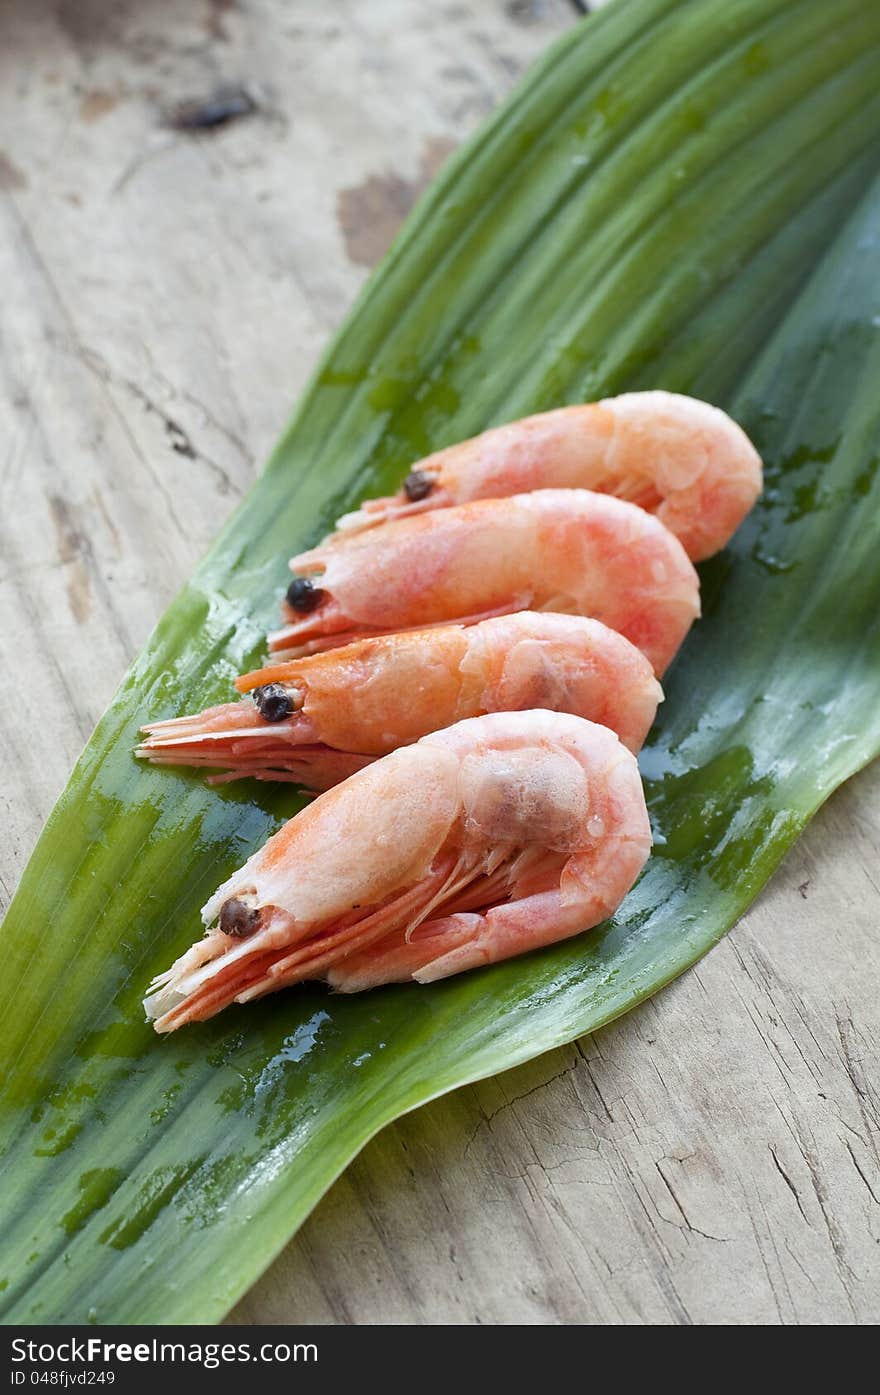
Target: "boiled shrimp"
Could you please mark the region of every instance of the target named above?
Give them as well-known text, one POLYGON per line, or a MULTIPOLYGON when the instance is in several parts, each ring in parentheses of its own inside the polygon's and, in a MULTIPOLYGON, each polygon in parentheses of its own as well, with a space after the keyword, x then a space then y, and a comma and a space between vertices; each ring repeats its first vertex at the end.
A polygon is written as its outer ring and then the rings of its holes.
POLYGON ((291 560, 293 575, 283 610, 287 625, 269 637, 270 648, 287 657, 325 650, 364 637, 457 621, 466 624, 523 609, 578 614, 598 619, 630 640, 648 657, 658 677, 666 669, 699 611, 699 582, 681 544, 658 519, 632 503, 584 490, 540 490, 501 499, 488 499, 389 522, 380 529, 343 535, 291 560))
POLYGON ((473 717, 385 756, 320 797, 290 821, 221 886, 202 911, 207 934, 153 983, 144 1007, 160 1033, 212 1016, 233 1001, 243 1003, 306 979, 322 979, 343 992, 411 979, 426 983, 561 940, 594 926, 616 910, 647 859, 652 838, 636 760, 609 729, 575 716, 538 710, 473 717))
POLYGON ((662 391, 627 394, 595 403, 561 408, 498 427, 427 457, 414 466, 397 496, 366 501, 358 511, 342 518, 338 525, 343 534, 395 518, 484 498, 504 496, 541 488, 578 487, 615 495, 653 512, 679 538, 692 561, 703 560, 722 548, 739 526, 761 492, 762 462, 744 431, 721 410, 699 400, 662 391))
POLYGON ((600 622, 579 616, 522 612, 481 622, 471 627, 456 625, 364 640, 303 659, 280 663, 238 678, 236 687, 251 697, 143 728, 147 738, 135 753, 154 763, 225 769, 213 782, 248 776, 270 780, 293 780, 312 790, 326 789, 376 758, 456 721, 490 712, 536 708, 570 712, 610 727, 630 750, 639 751, 663 694, 644 655, 624 638, 600 622))

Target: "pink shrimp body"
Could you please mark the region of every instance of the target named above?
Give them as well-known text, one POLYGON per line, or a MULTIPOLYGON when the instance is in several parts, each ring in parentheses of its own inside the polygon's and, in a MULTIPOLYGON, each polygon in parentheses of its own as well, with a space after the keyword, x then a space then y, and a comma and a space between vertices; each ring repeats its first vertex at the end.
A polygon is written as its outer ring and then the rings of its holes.
POLYGON ((488 499, 389 522, 380 529, 344 535, 290 560, 296 576, 311 578, 317 602, 305 616, 284 603, 285 627, 269 637, 270 649, 289 656, 328 649, 363 637, 457 621, 468 625, 491 616, 523 609, 572 613, 594 617, 625 636, 649 658, 658 676, 666 669, 699 611, 699 580, 679 541, 654 517, 632 503, 584 490, 542 490, 501 499, 488 499))
POLYGON ((470 718, 380 759, 320 797, 282 828, 218 890, 203 909, 206 935, 153 983, 145 1008, 160 1033, 212 1016, 234 1000, 242 1003, 306 979, 323 979, 345 992, 412 978, 425 983, 558 941, 594 926, 614 911, 634 882, 650 851, 650 828, 636 760, 610 730, 575 716, 538 710, 470 718))
POLYGON ((652 511, 679 538, 692 561, 707 558, 723 547, 752 507, 762 488, 762 462, 744 431, 721 410, 697 399, 661 391, 626 394, 591 404, 569 406, 504 425, 418 461, 398 495, 364 502, 359 510, 342 518, 337 526, 343 535, 387 520, 483 498, 506 496, 535 489, 573 487, 611 494, 652 511))
POLYGON ((226 768, 214 781, 242 777, 295 780, 311 789, 326 789, 376 758, 456 721, 494 711, 542 708, 573 713, 610 727, 631 750, 639 751, 663 694, 646 657, 627 640, 598 621, 564 614, 522 612, 487 620, 470 627, 455 625, 363 640, 338 649, 271 666, 236 680, 239 691, 266 692, 264 685, 281 685, 291 712, 280 720, 268 721, 250 700, 216 706, 200 714, 152 724, 143 729, 148 738, 136 752, 153 763, 226 768))

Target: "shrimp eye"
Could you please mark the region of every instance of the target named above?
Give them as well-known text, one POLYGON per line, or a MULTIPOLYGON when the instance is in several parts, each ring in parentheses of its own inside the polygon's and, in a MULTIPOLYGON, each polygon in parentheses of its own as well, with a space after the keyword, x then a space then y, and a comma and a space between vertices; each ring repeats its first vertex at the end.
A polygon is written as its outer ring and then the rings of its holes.
POLYGON ((307 578, 296 577, 292 580, 287 588, 286 597, 289 604, 293 609, 302 613, 310 612, 318 606, 324 597, 324 591, 307 578))
POLYGON ((434 487, 434 480, 426 473, 419 470, 414 470, 404 479, 403 490, 407 498, 412 502, 418 502, 429 496, 434 487))
POLYGON ((270 723, 278 723, 294 713, 294 703, 291 695, 281 683, 272 683, 253 689, 251 696, 261 716, 270 723))
POLYGON ((219 928, 225 935, 237 938, 245 938, 255 932, 259 926, 261 915, 259 909, 250 909, 242 901, 232 897, 224 903, 221 909, 219 919, 219 928))

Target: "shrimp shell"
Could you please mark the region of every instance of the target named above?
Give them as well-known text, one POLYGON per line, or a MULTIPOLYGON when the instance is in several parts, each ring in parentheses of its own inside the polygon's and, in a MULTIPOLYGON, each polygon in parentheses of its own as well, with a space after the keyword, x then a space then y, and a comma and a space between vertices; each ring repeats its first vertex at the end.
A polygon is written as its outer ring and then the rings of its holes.
POLYGON ((652 837, 636 760, 609 729, 572 715, 536 710, 471 718, 387 755, 320 797, 282 828, 214 894, 202 911, 207 934, 153 983, 145 1008, 159 1033, 212 1016, 233 1001, 244 1002, 307 979, 324 979, 343 992, 409 979, 428 982, 547 945, 591 928, 616 910, 648 857, 652 837))
POLYGON ((276 722, 265 719, 250 700, 213 707, 199 714, 155 723, 142 729, 147 737, 135 754, 155 763, 226 769, 214 782, 249 776, 270 780, 294 780, 311 789, 327 789, 379 756, 462 719, 495 711, 540 708, 569 712, 606 725, 633 751, 639 751, 663 694, 646 657, 627 640, 597 620, 561 614, 522 612, 487 620, 470 627, 456 625, 368 639, 302 659, 276 664, 236 680, 242 693, 278 683, 289 696, 290 715, 276 722))
POLYGON ((340 519, 337 527, 343 535, 400 517, 490 497, 500 497, 542 488, 577 487, 614 495, 651 511, 679 538, 692 561, 704 560, 722 548, 752 507, 762 488, 762 461, 744 432, 725 412, 699 400, 659 390, 627 394, 594 403, 561 408, 504 425, 418 461, 398 495, 366 501, 359 510, 340 519))
POLYGON ((501 499, 488 499, 389 522, 380 529, 343 534, 290 561, 294 576, 316 578, 319 603, 305 616, 284 603, 285 627, 269 637, 270 649, 286 656, 322 651, 364 637, 458 621, 466 624, 523 609, 578 614, 598 619, 627 638, 649 658, 658 677, 666 669, 699 611, 699 581, 680 543, 659 520, 632 503, 584 490, 538 490, 501 499))

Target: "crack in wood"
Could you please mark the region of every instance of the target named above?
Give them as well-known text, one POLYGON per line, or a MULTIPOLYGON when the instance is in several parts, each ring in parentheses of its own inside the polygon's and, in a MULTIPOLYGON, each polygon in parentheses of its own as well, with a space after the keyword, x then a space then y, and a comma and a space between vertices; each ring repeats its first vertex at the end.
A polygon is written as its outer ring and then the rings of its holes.
POLYGON ((798 1209, 805 1223, 810 1226, 809 1221, 800 1198, 800 1195, 795 1185, 783 1167, 780 1161, 777 1153, 774 1147, 770 1145, 769 1150, 777 1171, 794 1197, 798 1209))

